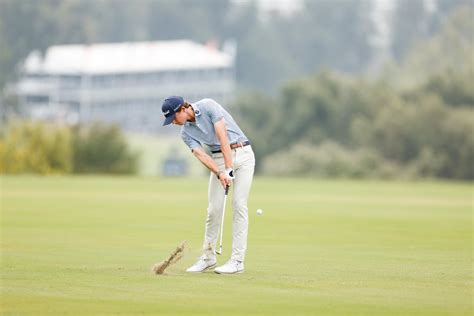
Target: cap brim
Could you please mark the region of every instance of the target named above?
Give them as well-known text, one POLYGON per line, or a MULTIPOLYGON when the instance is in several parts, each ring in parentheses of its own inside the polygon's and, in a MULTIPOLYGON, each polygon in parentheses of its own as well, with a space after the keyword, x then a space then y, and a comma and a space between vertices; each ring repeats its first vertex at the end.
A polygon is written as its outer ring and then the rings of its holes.
POLYGON ((173 114, 168 117, 166 117, 163 123, 163 127, 164 126, 168 125, 172 123, 175 117, 175 114, 173 114))

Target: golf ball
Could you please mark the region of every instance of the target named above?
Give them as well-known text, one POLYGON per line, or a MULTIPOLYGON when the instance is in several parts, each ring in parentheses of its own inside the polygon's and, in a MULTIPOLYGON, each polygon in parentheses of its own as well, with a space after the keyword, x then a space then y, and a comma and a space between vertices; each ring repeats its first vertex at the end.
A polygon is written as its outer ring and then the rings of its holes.
POLYGON ((262 215, 263 214, 263 210, 261 209, 257 209, 257 215, 262 215))

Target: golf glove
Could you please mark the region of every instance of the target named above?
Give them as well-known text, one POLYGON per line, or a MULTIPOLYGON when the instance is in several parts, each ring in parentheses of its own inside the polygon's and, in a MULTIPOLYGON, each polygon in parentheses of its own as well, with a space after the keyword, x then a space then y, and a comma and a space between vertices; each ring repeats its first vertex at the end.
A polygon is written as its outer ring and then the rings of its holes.
POLYGON ((225 171, 226 176, 232 180, 235 179, 234 172, 235 171, 231 168, 226 168, 225 171))
POLYGON ((234 175, 234 170, 232 168, 228 168, 226 169, 222 172, 217 172, 216 175, 219 180, 220 178, 220 174, 223 173, 227 176, 225 177, 227 177, 232 180, 235 178, 234 175))

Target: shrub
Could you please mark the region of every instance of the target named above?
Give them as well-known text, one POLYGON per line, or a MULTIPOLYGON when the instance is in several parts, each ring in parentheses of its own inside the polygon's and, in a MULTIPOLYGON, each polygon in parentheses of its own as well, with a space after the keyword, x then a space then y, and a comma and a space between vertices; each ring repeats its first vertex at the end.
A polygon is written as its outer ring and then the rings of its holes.
POLYGON ((76 126, 73 130, 73 160, 74 172, 79 173, 110 173, 125 174, 135 173, 137 169, 138 155, 129 151, 125 138, 117 126, 105 125, 101 123, 93 123, 93 124, 82 126, 76 126))
POLYGON ((71 133, 69 129, 64 127, 57 127, 42 123, 16 121, 9 124, 2 139, 0 141, 0 172, 5 173, 37 173, 41 174, 64 173, 69 173, 72 169, 71 133))
POLYGON ((74 173, 135 173, 137 168, 138 155, 130 152, 127 146, 126 140, 118 127, 105 125, 98 123, 86 126, 66 127, 36 122, 14 121, 9 124, 3 132, 0 141, 0 173, 36 173, 41 174, 74 173))
POLYGON ((382 158, 374 151, 366 148, 364 149, 353 150, 347 149, 336 143, 332 142, 326 142, 318 146, 314 146, 307 143, 300 143, 292 147, 291 149, 268 156, 263 162, 263 172, 268 175, 289 176, 309 176, 332 177, 357 177, 355 178, 379 177, 390 178, 395 177, 400 170, 396 165, 382 158))

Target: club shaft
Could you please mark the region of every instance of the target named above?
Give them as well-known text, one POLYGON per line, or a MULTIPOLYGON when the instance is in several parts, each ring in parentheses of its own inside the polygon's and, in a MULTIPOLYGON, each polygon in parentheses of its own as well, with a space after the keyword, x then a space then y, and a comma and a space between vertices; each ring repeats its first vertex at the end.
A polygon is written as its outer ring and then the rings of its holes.
POLYGON ((227 186, 224 197, 223 206, 222 216, 220 228, 220 237, 219 250, 218 254, 222 254, 223 237, 224 223, 225 213, 226 203, 228 192, 228 188, 227 186))

